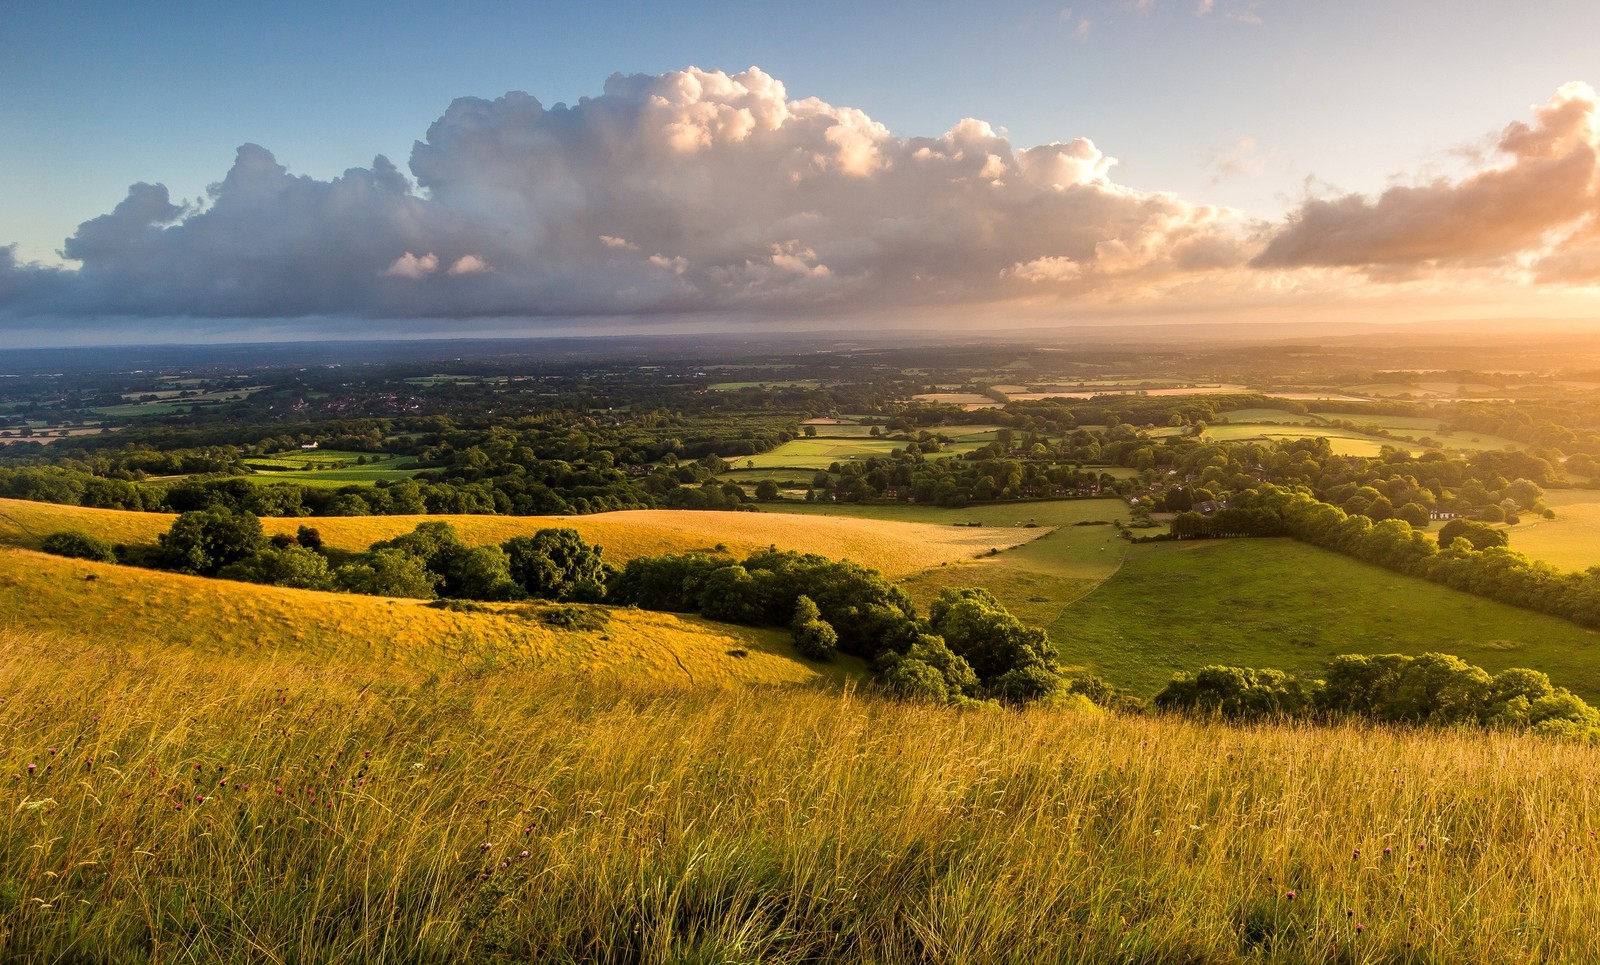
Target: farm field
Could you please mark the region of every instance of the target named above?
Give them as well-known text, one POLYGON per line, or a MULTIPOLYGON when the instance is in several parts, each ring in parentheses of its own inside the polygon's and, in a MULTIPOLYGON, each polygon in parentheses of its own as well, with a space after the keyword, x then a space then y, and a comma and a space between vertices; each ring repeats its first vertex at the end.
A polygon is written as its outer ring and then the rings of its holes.
POLYGON ((370 667, 444 673, 476 667, 516 666, 578 674, 641 674, 666 682, 746 684, 840 683, 864 670, 859 661, 816 664, 800 660, 785 631, 718 624, 695 617, 602 607, 582 609, 594 615, 592 629, 566 630, 547 625, 539 614, 556 608, 524 604, 484 604, 472 613, 435 608, 422 601, 271 587, 76 560, 6 548, 0 550, 0 627, 40 634, 70 635, 90 626, 98 637, 126 648, 173 648, 206 656, 270 655, 293 660, 333 660, 370 667))
MULTIPOLYGON (((836 433, 832 426, 815 437, 804 437, 795 439, 767 452, 731 460, 736 467, 760 469, 783 468, 826 469, 831 463, 887 456, 906 447, 907 441, 870 437, 870 428, 864 433, 836 433)), ((979 430, 950 436, 954 440, 942 452, 925 454, 926 459, 950 458, 982 447, 993 441, 993 431, 979 430)))
POLYGON ((1587 700, 1600 699, 1600 633, 1560 620, 1387 571, 1331 552, 1284 539, 1257 539, 1130 545, 1123 567, 1048 627, 1066 662, 1081 665, 1144 694, 1154 693, 1176 672, 1217 663, 1313 672, 1340 653, 1448 652, 1492 671, 1518 666, 1540 669, 1587 700))
POLYGON ((296 453, 287 453, 266 457, 249 457, 242 462, 255 473, 244 478, 259 484, 287 482, 332 488, 355 484, 369 484, 382 480, 394 481, 412 478, 418 470, 405 468, 414 462, 410 457, 329 450, 312 450, 296 453), (364 465, 355 464, 358 457, 366 460, 364 465))
MULTIPOLYGON (((1377 456, 1384 445, 1417 453, 1425 451, 1423 447, 1396 439, 1389 439, 1349 430, 1321 425, 1298 426, 1274 423, 1242 424, 1231 421, 1227 424, 1207 425, 1204 437, 1216 441, 1237 442, 1254 440, 1271 441, 1293 440, 1304 438, 1326 438, 1336 455, 1377 456)), ((1178 429, 1159 429, 1151 432, 1152 437, 1177 433, 1178 429)))
POLYGON ((1530 514, 1519 524, 1508 529, 1511 549, 1564 570, 1584 570, 1600 564, 1600 490, 1588 489, 1548 490, 1543 500, 1557 513, 1554 520, 1542 519, 1530 514))
MULTIPOLYGON (((447 520, 468 543, 496 543, 549 526, 576 529, 587 542, 603 546, 606 560, 620 563, 640 555, 712 549, 719 542, 737 556, 772 546, 854 560, 896 577, 945 562, 972 558, 994 547, 1008 548, 1043 534, 1040 529, 981 530, 905 522, 823 519, 766 513, 732 513, 705 511, 638 510, 569 517, 456 516, 403 516, 262 518, 265 531, 293 535, 301 524, 316 527, 329 547, 351 551, 363 550, 375 542, 412 531, 421 521, 447 520)), ((48 533, 71 529, 93 533, 111 542, 150 543, 170 527, 173 516, 0 500, 0 543, 32 548, 48 533)))

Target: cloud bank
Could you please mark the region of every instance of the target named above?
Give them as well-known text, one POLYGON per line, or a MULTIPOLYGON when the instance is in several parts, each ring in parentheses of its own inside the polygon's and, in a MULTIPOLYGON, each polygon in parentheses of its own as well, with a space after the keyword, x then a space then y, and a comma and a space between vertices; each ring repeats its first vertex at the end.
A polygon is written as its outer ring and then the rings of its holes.
POLYGON ((135 184, 115 210, 82 224, 62 248, 76 270, 22 264, 0 247, 0 314, 27 316, 517 318, 712 313, 807 317, 934 305, 1064 305, 1132 299, 1289 296, 1348 285, 1348 275, 1404 282, 1422 273, 1515 271, 1550 285, 1600 280, 1597 95, 1581 83, 1564 86, 1532 119, 1504 129, 1494 163, 1460 180, 1392 188, 1376 199, 1356 195, 1308 201, 1281 224, 1250 223, 1234 211, 1119 185, 1111 176, 1115 162, 1086 138, 1021 148, 980 120, 966 119, 936 137, 897 137, 860 110, 789 97, 781 82, 755 68, 732 75, 692 68, 656 76, 612 76, 599 96, 548 108, 526 93, 456 100, 413 148, 406 174, 384 157, 327 181, 292 174, 265 147, 243 145, 231 169, 198 203, 176 204, 162 185, 135 184))

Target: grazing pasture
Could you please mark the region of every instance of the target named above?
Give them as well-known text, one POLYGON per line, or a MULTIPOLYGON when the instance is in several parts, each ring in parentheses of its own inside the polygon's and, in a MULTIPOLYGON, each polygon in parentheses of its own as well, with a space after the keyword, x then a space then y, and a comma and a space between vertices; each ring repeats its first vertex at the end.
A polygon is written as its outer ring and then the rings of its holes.
POLYGON ((1493 672, 1511 667, 1534 667, 1589 701, 1600 699, 1600 634, 1568 622, 1388 571, 1332 552, 1285 539, 1251 539, 1148 544, 1129 547, 1122 567, 1048 626, 1065 662, 1081 665, 1146 695, 1156 692, 1175 672, 1220 663, 1315 673, 1330 658, 1341 653, 1448 652, 1493 672))

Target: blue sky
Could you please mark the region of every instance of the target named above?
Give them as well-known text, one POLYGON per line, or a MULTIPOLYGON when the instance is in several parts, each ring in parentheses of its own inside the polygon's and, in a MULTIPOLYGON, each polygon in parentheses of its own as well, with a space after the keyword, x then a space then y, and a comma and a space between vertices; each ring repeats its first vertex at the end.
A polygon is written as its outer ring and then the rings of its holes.
POLYGON ((783 83, 791 101, 814 96, 835 107, 860 109, 898 138, 937 137, 967 116, 989 122, 1017 148, 1085 138, 1118 162, 1109 176, 1120 187, 1237 209, 1242 220, 1279 221, 1313 195, 1376 194, 1391 184, 1467 178, 1487 162, 1471 155, 1569 81, 1600 82, 1600 5, 1592 2, 1355 2, 1080 0, 1069 3, 959 3, 437 4, 0 3, 0 172, 0 244, 15 243, 15 261, 61 264, 55 253, 81 223, 113 210, 133 182, 163 183, 175 202, 196 198, 227 173, 241 143, 262 144, 293 174, 328 180, 383 153, 405 171, 412 146, 455 98, 528 91, 546 107, 598 95, 612 73, 661 75, 690 66, 733 73, 754 65, 783 83))

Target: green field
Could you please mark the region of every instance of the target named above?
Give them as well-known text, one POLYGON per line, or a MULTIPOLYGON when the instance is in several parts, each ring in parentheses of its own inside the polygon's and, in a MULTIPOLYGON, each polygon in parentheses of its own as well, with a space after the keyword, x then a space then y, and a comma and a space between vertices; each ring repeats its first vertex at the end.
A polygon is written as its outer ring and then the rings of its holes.
MULTIPOLYGON (((1536 668, 1588 699, 1600 700, 1600 634, 1568 622, 1481 598, 1290 540, 1264 539, 1131 545, 1119 538, 1112 526, 1075 526, 1080 521, 1127 519, 1127 507, 1118 499, 989 504, 955 510, 913 505, 805 504, 784 510, 861 518, 940 523, 982 521, 987 529, 1009 531, 1030 521, 1054 530, 1039 539, 975 560, 950 562, 906 577, 901 583, 923 608, 945 587, 983 586, 1023 621, 1047 627, 1067 664, 1086 668, 1148 697, 1178 672, 1219 663, 1315 672, 1335 654, 1354 652, 1449 652, 1492 670, 1521 665, 1536 668)), ((1572 529, 1565 545, 1600 547, 1600 492, 1587 491, 1591 530, 1572 529)))
POLYGON ((1600 564, 1600 490, 1589 489, 1549 490, 1543 499, 1556 513, 1555 520, 1545 520, 1529 514, 1523 522, 1509 530, 1512 549, 1565 570, 1583 570, 1600 564))
POLYGON ((333 488, 356 484, 371 484, 381 480, 395 481, 410 478, 416 474, 413 457, 319 449, 243 459, 246 466, 256 472, 247 479, 257 483, 295 482, 304 485, 333 488), (355 463, 359 457, 367 460, 363 466, 355 463))
POLYGON ((1286 538, 1153 544, 1128 547, 1126 564, 1048 627, 1068 663, 1083 665, 1141 693, 1153 693, 1175 672, 1217 663, 1312 671, 1340 653, 1448 652, 1493 671, 1518 666, 1537 668, 1590 701, 1600 698, 1600 632, 1388 571, 1286 538))
MULTIPOLYGON (((760 469, 783 468, 825 469, 832 463, 866 459, 872 457, 887 457, 908 445, 907 441, 866 436, 845 438, 820 435, 814 438, 804 437, 795 439, 765 453, 730 460, 735 467, 760 469)), ((981 447, 993 440, 982 433, 971 433, 948 445, 943 452, 923 455, 927 459, 951 458, 981 447)))
POLYGON ((1238 442, 1255 440, 1275 442, 1308 438, 1326 438, 1335 454, 1369 457, 1378 455, 1384 445, 1417 453, 1425 451, 1422 447, 1399 440, 1373 436, 1351 430, 1319 425, 1297 426, 1272 423, 1242 424, 1231 421, 1222 425, 1207 425, 1204 438, 1215 441, 1238 442))

